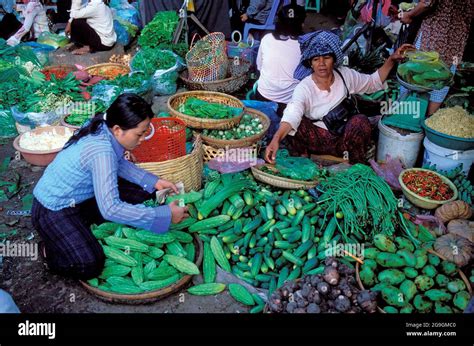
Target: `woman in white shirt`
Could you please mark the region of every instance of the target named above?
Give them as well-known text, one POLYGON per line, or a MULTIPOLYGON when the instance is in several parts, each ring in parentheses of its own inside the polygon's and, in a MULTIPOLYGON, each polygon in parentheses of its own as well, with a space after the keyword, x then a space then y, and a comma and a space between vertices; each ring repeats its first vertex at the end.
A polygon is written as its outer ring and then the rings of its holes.
POLYGON ((70 19, 65 31, 67 35, 70 34, 71 41, 81 48, 72 51, 73 54, 81 55, 91 52, 111 50, 117 40, 117 36, 114 29, 113 16, 111 9, 101 0, 88 0, 87 4, 83 5, 81 0, 73 0, 70 13, 70 19))
POLYGON ((41 33, 50 31, 47 16, 43 4, 42 0, 23 0, 23 3, 27 5, 23 12, 24 21, 20 29, 7 40, 7 44, 11 46, 15 46, 20 43, 22 38, 30 32, 32 33, 32 38, 37 39, 41 33))
POLYGON ((281 141, 288 135, 289 148, 292 155, 307 157, 311 154, 323 154, 349 158, 350 163, 364 162, 367 149, 371 139, 371 127, 367 117, 360 114, 354 114, 354 108, 345 107, 350 114, 339 112, 350 94, 371 93, 384 89, 384 82, 397 61, 403 59, 402 53, 412 46, 404 45, 388 58, 384 65, 371 75, 362 74, 346 67, 334 68, 341 64, 343 59, 343 54, 341 50, 341 43, 337 35, 326 31, 317 31, 300 37, 301 50, 302 54, 301 62, 295 72, 295 78, 302 80, 295 90, 291 101, 286 108, 278 130, 266 150, 265 159, 269 162, 274 162, 281 141), (335 118, 335 114, 347 114, 347 116, 335 122, 329 120, 335 118), (330 113, 330 117, 324 117, 330 113))
POLYGON ((281 117, 286 106, 290 101, 294 90, 299 82, 293 75, 301 57, 300 47, 298 41, 298 36, 303 33, 303 24, 306 16, 304 7, 293 5, 284 6, 278 13, 278 19, 275 25, 275 31, 271 33, 266 34, 261 41, 257 57, 257 67, 260 72, 260 76, 258 80, 256 99, 262 101, 272 101, 278 103, 278 109, 277 113, 281 117))

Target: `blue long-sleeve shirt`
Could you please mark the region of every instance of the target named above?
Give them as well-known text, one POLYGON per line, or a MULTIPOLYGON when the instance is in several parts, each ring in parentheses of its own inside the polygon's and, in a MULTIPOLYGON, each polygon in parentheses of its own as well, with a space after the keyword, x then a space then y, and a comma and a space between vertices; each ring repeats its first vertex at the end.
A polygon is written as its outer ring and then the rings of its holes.
POLYGON ((141 169, 124 158, 124 148, 120 145, 107 127, 102 125, 98 133, 81 138, 78 142, 59 152, 56 158, 47 168, 33 191, 34 196, 45 207, 51 210, 56 211, 76 205, 95 196, 102 216, 107 220, 149 230, 158 233, 163 233, 168 230, 171 220, 171 211, 168 205, 153 208, 140 205, 133 205, 120 200, 117 181, 119 176, 142 187, 148 192, 153 193, 158 177, 141 169))
POLYGON ((273 4, 273 0, 251 0, 249 5, 245 13, 249 16, 248 17, 257 21, 262 24, 265 23, 271 10, 273 4))

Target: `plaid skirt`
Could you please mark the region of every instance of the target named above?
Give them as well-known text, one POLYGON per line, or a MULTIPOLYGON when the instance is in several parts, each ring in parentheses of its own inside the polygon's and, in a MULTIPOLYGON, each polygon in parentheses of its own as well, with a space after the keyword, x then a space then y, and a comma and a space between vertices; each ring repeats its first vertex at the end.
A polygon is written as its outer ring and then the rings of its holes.
POLYGON ((311 120, 306 117, 303 118, 297 132, 294 136, 287 136, 289 149, 292 155, 297 156, 314 154, 321 155, 329 155, 347 158, 351 164, 366 162, 366 153, 370 144, 372 131, 370 123, 367 117, 361 114, 357 114, 350 118, 347 123, 344 134, 340 136, 333 135, 328 131, 313 124, 311 120))
MULTIPOLYGON (((67 208, 57 211, 48 210, 34 198, 32 210, 32 221, 33 225, 40 235, 44 243, 48 268, 55 273, 75 279, 86 280, 96 277, 103 271, 105 256, 101 246, 90 230, 91 224, 100 224, 107 221, 102 217, 96 199, 92 198, 74 207, 67 208)), ((140 204, 147 200, 154 198, 154 193, 150 194, 137 185, 120 178, 118 184, 120 200, 132 204, 140 204)))

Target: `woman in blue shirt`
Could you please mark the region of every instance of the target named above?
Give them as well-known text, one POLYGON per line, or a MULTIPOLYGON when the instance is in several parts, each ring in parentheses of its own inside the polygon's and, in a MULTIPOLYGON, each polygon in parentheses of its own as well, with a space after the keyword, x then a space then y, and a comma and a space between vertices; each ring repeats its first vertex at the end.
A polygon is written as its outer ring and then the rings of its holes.
POLYGON ((57 273, 78 279, 88 279, 98 276, 103 269, 105 258, 102 248, 90 230, 90 225, 111 221, 149 230, 156 233, 163 233, 167 231, 171 223, 179 223, 188 216, 186 207, 179 207, 176 202, 169 205, 152 208, 141 204, 146 200, 154 198, 153 191, 170 188, 178 192, 174 184, 141 169, 124 158, 124 150, 133 150, 144 140, 153 114, 150 106, 140 96, 133 94, 121 94, 103 116, 97 116, 86 126, 80 129, 69 141, 55 159, 47 168, 33 191, 34 197, 32 212, 32 223, 44 241, 42 250, 49 268, 57 273))

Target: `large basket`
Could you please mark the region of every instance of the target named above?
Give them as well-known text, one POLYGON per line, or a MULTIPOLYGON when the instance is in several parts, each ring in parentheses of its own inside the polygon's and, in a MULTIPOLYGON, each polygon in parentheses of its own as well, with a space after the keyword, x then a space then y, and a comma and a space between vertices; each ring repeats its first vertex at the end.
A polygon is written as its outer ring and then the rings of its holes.
MULTIPOLYGON (((105 301, 112 303, 137 305, 135 304, 145 304, 154 302, 164 298, 170 295, 178 292, 185 288, 190 282, 192 278, 192 275, 186 275, 173 284, 161 289, 139 294, 121 294, 104 291, 90 285, 83 281, 79 281, 90 293, 105 301)), ((196 248, 195 263, 198 267, 201 265, 203 257, 203 243, 196 234, 194 237, 194 244, 196 248)))
POLYGON ((130 72, 130 67, 121 64, 113 63, 103 63, 101 64, 94 65, 86 68, 85 71, 91 75, 99 76, 104 78, 108 80, 114 79, 120 75, 128 75, 130 72))
MULTIPOLYGON (((203 158, 204 162, 207 162, 215 158, 220 157, 225 157, 227 154, 226 149, 222 148, 217 148, 204 144, 202 145, 203 151, 203 158)), ((261 146, 257 143, 254 144, 247 147, 246 148, 254 150, 257 154, 258 155, 261 149, 261 146)), ((232 148, 228 148, 231 149, 232 151, 232 148)), ((234 154, 229 154, 232 155, 234 154)))
POLYGON ((202 143, 201 136, 196 136, 193 151, 189 154, 176 159, 162 162, 153 162, 136 164, 141 168, 154 174, 164 179, 171 181, 175 183, 179 182, 183 182, 186 191, 188 192, 192 190, 197 191, 201 190, 203 162, 202 143))
POLYGON ((228 129, 233 127, 240 123, 243 112, 237 117, 226 119, 206 119, 189 116, 178 111, 179 106, 185 103, 188 98, 193 97, 209 102, 216 103, 239 108, 244 108, 243 103, 238 99, 232 96, 223 93, 204 91, 189 91, 175 94, 168 99, 167 105, 171 116, 176 117, 184 121, 188 127, 199 129, 228 129))
POLYGON ((257 110, 253 109, 247 108, 245 112, 247 114, 258 117, 261 121, 263 125, 262 131, 258 134, 245 138, 237 140, 225 140, 217 139, 212 137, 201 135, 203 142, 215 148, 237 148, 248 147, 252 146, 258 142, 267 132, 270 126, 271 122, 269 118, 263 113, 257 110))
POLYGON ((243 60, 238 60, 239 63, 235 63, 237 60, 229 59, 227 78, 219 80, 204 82, 200 82, 194 81, 189 78, 189 72, 186 70, 180 74, 180 78, 189 90, 202 90, 226 93, 230 94, 235 92, 242 88, 249 80, 249 76, 250 62, 243 60))
POLYGON ((267 184, 284 189, 309 189, 313 188, 317 186, 319 182, 317 181, 307 181, 295 180, 277 176, 264 172, 257 167, 251 167, 252 173, 255 179, 267 184))
POLYGON ((226 53, 226 47, 225 34, 218 32, 214 32, 204 37, 195 44, 186 55, 186 62, 189 72, 189 78, 194 81, 202 82, 207 81, 212 81, 226 78, 228 61, 226 53))
POLYGON ((152 118, 150 125, 153 132, 147 136, 145 141, 136 149, 132 152, 138 162, 142 163, 151 162, 161 162, 175 159, 186 155, 186 126, 182 120, 175 118, 152 118))

